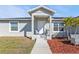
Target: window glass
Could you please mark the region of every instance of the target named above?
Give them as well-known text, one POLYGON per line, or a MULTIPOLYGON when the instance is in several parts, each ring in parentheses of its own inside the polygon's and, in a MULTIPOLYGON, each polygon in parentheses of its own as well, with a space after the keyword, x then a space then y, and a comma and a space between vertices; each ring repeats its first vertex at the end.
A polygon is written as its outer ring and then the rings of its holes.
POLYGON ((54 23, 54 31, 58 31, 58 23, 54 23))
POLYGON ((12 22, 10 23, 11 25, 11 31, 18 31, 18 22, 12 22))
POLYGON ((64 23, 59 23, 59 26, 64 26, 64 23))
POLYGON ((59 27, 59 31, 64 31, 64 28, 63 27, 59 27))
POLYGON ((54 23, 54 26, 58 26, 58 23, 54 23))
POLYGON ((58 31, 58 27, 54 27, 54 31, 58 31))

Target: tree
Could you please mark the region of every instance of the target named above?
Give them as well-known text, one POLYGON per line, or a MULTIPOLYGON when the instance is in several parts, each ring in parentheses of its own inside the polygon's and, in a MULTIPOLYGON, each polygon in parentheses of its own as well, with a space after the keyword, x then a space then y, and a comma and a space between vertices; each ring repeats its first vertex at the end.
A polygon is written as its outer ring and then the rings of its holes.
POLYGON ((76 34, 77 32, 77 28, 79 25, 79 17, 77 17, 73 19, 72 26, 75 32, 73 33, 76 34))
POLYGON ((70 17, 68 17, 64 19, 65 27, 67 31, 67 35, 68 37, 71 33, 70 34, 71 30, 74 30, 75 37, 77 32, 77 28, 79 25, 79 17, 74 17, 76 18, 70 17))
POLYGON ((68 17, 64 19, 65 27, 65 31, 66 29, 68 38, 69 40, 70 31, 71 33, 71 28, 73 21, 72 22, 73 18, 72 17, 68 17))

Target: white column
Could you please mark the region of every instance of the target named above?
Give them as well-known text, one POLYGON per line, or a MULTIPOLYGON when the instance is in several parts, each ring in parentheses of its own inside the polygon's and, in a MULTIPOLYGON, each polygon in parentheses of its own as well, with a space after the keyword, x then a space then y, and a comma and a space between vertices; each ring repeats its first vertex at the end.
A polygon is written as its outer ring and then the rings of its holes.
POLYGON ((50 17, 50 38, 49 38, 51 41, 52 37, 52 20, 50 15, 49 19, 50 17))
POLYGON ((32 40, 36 39, 34 37, 34 15, 32 13, 32 40))

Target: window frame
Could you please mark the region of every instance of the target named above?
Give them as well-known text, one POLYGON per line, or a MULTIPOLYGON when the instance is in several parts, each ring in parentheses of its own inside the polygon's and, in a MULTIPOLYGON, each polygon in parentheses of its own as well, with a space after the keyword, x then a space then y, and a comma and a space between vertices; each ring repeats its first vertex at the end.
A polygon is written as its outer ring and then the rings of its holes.
POLYGON ((9 21, 9 32, 19 32, 19 21, 9 21), (18 26, 18 30, 14 31, 11 30, 11 22, 17 22, 18 26))
MULTIPOLYGON (((64 26, 60 26, 60 23, 57 23, 58 24, 58 26, 53 26, 53 27, 58 27, 58 31, 56 31, 54 30, 54 32, 65 32, 65 30, 62 31, 59 30, 60 27, 63 27, 64 28, 65 24, 63 22, 64 26)), ((55 24, 55 23, 54 23, 55 24)), ((54 28, 53 29, 54 29, 54 28)))

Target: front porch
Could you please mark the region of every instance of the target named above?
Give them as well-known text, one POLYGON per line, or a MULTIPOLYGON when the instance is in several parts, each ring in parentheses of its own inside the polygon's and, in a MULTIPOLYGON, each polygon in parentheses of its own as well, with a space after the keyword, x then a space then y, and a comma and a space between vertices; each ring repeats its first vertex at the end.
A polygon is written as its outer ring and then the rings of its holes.
POLYGON ((36 35, 47 35, 45 36, 49 38, 46 39, 51 39, 52 33, 51 34, 52 30, 52 25, 51 27, 52 20, 51 15, 52 17, 55 12, 48 8, 44 6, 40 6, 38 7, 33 9, 29 11, 30 16, 31 14, 32 20, 32 38, 33 40, 36 39, 36 35), (48 33, 47 34, 47 32, 48 32, 48 33))
POLYGON ((36 39, 37 36, 40 35, 38 36, 43 36, 44 39, 44 36, 46 40, 47 39, 51 38, 52 35, 51 34, 52 29, 51 28, 51 22, 50 18, 51 20, 50 16, 46 15, 33 15, 32 22, 32 39, 36 39))

